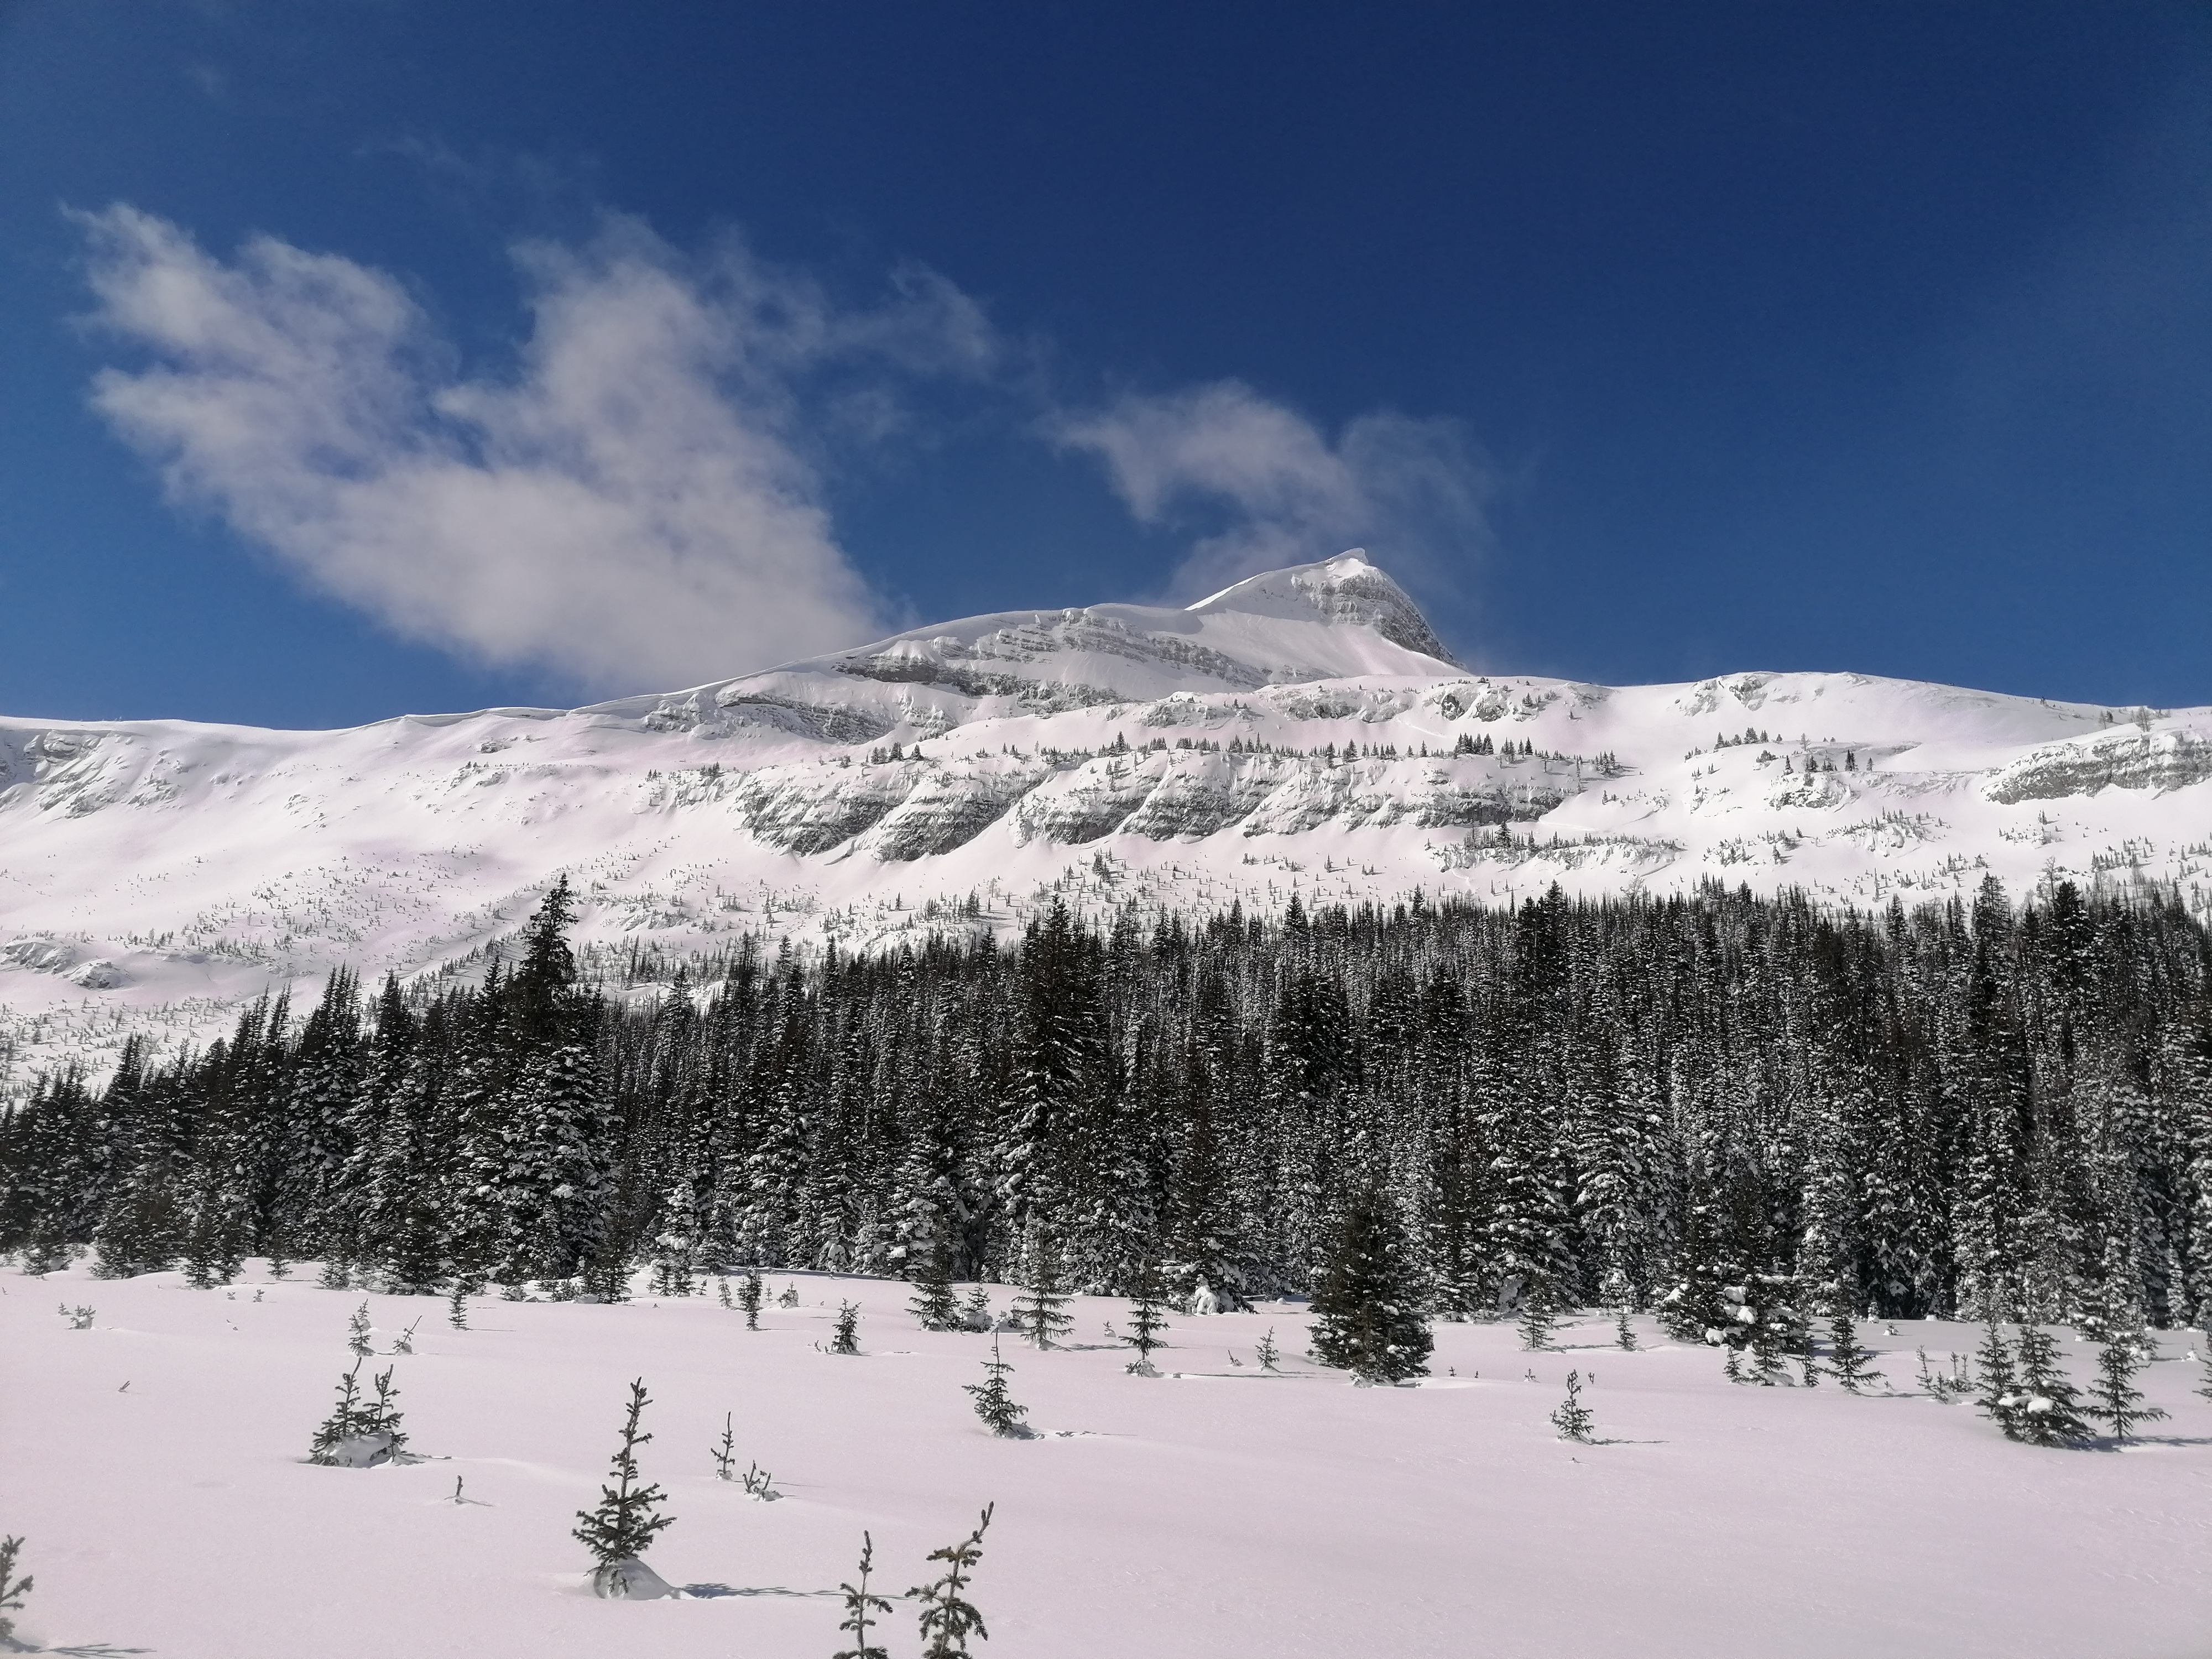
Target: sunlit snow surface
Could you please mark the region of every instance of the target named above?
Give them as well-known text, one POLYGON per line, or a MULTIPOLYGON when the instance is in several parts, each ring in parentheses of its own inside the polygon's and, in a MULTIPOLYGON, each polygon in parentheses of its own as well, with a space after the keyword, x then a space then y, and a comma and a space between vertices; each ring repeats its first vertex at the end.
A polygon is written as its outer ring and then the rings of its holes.
POLYGON ((309 732, 167 722, 0 722, 0 1090, 20 1092, 36 1068, 76 1055, 97 1073, 134 1028, 167 1046, 213 1035, 246 997, 349 963, 368 975, 466 970, 515 928, 554 875, 566 871, 585 897, 580 938, 628 958, 635 946, 665 966, 757 937, 871 948, 935 928, 1013 927, 1054 893, 1094 914, 1124 902, 1191 909, 1453 896, 1507 902, 1558 883, 1573 893, 1679 892, 1708 878, 1867 906, 1951 897, 1995 873, 2016 896, 2048 880, 2172 890, 2201 915, 2212 902, 2212 709, 2111 709, 1839 673, 1740 673, 1690 684, 1620 689, 1458 668, 1387 575, 1352 555, 1245 581, 1187 611, 1115 605, 972 617, 726 683, 568 711, 502 709, 309 732), (1538 755, 1451 757, 1462 735, 1538 755))
MULTIPOLYGON (((1614 1349, 1609 1320, 1570 1324, 1556 1352, 1522 1353, 1510 1326, 1438 1326, 1434 1378, 1419 1389, 1361 1389, 1300 1359, 1304 1319, 1291 1308, 1173 1323, 1158 1381, 1128 1376, 1104 1332, 1127 1304, 1079 1297, 1069 1350, 1038 1354, 1007 1339, 1012 1389, 1042 1437, 1000 1442, 977 1424, 960 1385, 981 1380, 988 1337, 919 1332, 900 1284, 799 1275, 800 1306, 764 1310, 759 1334, 709 1297, 612 1306, 477 1301, 468 1331, 449 1329, 440 1299, 369 1297, 380 1356, 417 1319, 415 1355, 391 1359, 413 1449, 434 1459, 409 1467, 331 1470, 299 1461, 347 1363, 346 1321, 363 1297, 269 1279, 258 1261, 232 1290, 191 1291, 169 1273, 118 1282, 0 1273, 0 1527, 24 1534, 33 1590, 22 1634, 51 1648, 147 1651, 175 1659, 817 1659, 839 1647, 836 1589, 872 1531, 880 1587, 896 1594, 932 1575, 923 1559, 998 1504, 974 1589, 1000 1659, 2179 1659, 2205 1653, 2212 1621, 2212 1405, 2191 1395, 2191 1333, 2166 1333, 2143 1386, 2172 1416, 2127 1450, 2045 1450, 2007 1443, 1967 1405, 1914 1393, 1919 1345, 1942 1366, 1977 1334, 1934 1323, 1866 1328, 1899 1398, 1728 1384, 1714 1352, 1669 1344, 1639 1318, 1646 1352, 1614 1349), (667 1487, 676 1522, 648 1558, 671 1583, 708 1587, 698 1598, 623 1605, 590 1598, 573 1517, 596 1499, 633 1376, 651 1389, 643 1474, 667 1487), (770 1470, 781 1500, 758 1504, 712 1474, 725 1413, 733 1413, 738 1460, 770 1470), (1547 1423, 1570 1367, 1583 1372, 1601 1444, 1565 1444, 1547 1423), (838 1301, 860 1303, 861 1357, 822 1352, 838 1301), (1254 1348, 1272 1328, 1287 1376, 1262 1376, 1254 1348), (72 1330, 58 1303, 97 1309, 91 1329, 72 1330)), ((884 1634, 894 1656, 916 1650, 911 1604, 899 1601, 884 1634)), ((2078 1378, 2090 1351, 2065 1345, 2078 1378)))

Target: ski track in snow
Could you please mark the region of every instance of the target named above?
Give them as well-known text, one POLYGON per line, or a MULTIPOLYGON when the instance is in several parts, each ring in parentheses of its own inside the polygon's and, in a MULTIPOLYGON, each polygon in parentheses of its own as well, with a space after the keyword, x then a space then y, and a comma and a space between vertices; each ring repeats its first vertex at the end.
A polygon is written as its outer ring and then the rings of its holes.
MULTIPOLYGON (((179 1659, 389 1659, 390 1656, 817 1659, 838 1646, 836 1588, 872 1531, 881 1589, 894 1594, 934 1574, 923 1559, 998 1504, 974 1588, 997 1655, 1076 1659, 1311 1656, 1846 1659, 2177 1659, 2203 1653, 2212 1623, 2212 1405, 2192 1395, 2191 1333, 2166 1332, 2143 1386, 2172 1419, 2128 1450, 2043 1450, 2008 1443, 1966 1403, 1729 1385, 1715 1352, 1670 1343, 1639 1318, 1646 1352, 1614 1349, 1609 1318, 1565 1326, 1559 1352, 1522 1353, 1510 1325, 1437 1325, 1434 1377, 1422 1388, 1358 1389, 1294 1357, 1266 1388, 1191 1386, 1255 1374, 1254 1346, 1272 1326, 1286 1357, 1305 1346, 1297 1309, 1174 1321, 1157 1381, 1125 1376, 1126 1349, 1006 1350, 1040 1439, 998 1441, 975 1422, 960 1384, 980 1380, 988 1338, 918 1331, 902 1283, 797 1273, 800 1306, 764 1309, 759 1334, 708 1297, 609 1306, 477 1300, 469 1331, 449 1329, 441 1298, 369 1296, 380 1355, 419 1316, 416 1354, 390 1359, 412 1447, 434 1461, 361 1471, 300 1462, 346 1364, 345 1323, 363 1294, 316 1289, 310 1263, 274 1285, 258 1261, 231 1290, 192 1291, 170 1273, 124 1281, 0 1273, 0 1456, 6 1518, 36 1579, 21 1633, 54 1650, 106 1644, 179 1659), (648 1561, 693 1598, 635 1604, 592 1599, 573 1516, 597 1499, 631 1376, 651 1389, 643 1475, 666 1486, 676 1521, 648 1561), (708 1454, 732 1412, 739 1459, 772 1470, 781 1501, 759 1504, 714 1477, 708 1454), (1601 1444, 1563 1443, 1547 1424, 1571 1366, 1587 1377, 1601 1444), (864 1351, 847 1358, 816 1348, 842 1298, 861 1304, 864 1351), (56 1302, 97 1308, 92 1329, 70 1330, 56 1302)), ((1921 1345, 1938 1364, 1975 1346, 1972 1328, 1907 1322, 1866 1330, 1890 1381, 1911 1390, 1921 1345)), ((1126 1304, 1078 1297, 1078 1333, 1126 1317, 1126 1304)), ((914 1651, 913 1613, 902 1600, 882 1632, 895 1656, 914 1651)))
POLYGON ((374 978, 474 971, 563 872, 583 901, 578 939, 617 969, 642 951, 648 980, 754 939, 873 950, 937 929, 1015 928, 1055 894, 1091 915, 1126 903, 1195 912, 1431 896, 1510 903, 1558 883, 1571 893, 1679 892, 1710 878, 1863 907, 1967 896, 1990 874, 2017 896, 2045 882, 2165 890, 2212 917, 2212 709, 2106 708, 1843 673, 1737 673, 1690 684, 1622 688, 1459 669, 1387 575, 1351 555, 1246 581, 1185 611, 1118 605, 973 617, 705 688, 565 711, 514 708, 398 719, 343 732, 298 732, 162 721, 0 721, 0 1098, 23 1094, 38 1069, 74 1060, 100 1076, 134 1030, 164 1053, 217 1034, 252 996, 348 965, 374 978), (1536 754, 1453 755, 1462 738, 1536 754))

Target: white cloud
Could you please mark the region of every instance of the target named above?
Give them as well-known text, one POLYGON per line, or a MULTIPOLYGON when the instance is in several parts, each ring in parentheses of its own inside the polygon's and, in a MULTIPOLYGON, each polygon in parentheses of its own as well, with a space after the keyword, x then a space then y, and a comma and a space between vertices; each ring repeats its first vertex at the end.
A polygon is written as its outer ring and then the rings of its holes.
POLYGON ((588 248, 530 245, 519 252, 536 320, 511 378, 455 378, 449 352, 398 280, 363 264, 261 236, 225 264, 172 223, 124 205, 83 216, 99 325, 147 350, 149 366, 99 374, 93 403, 120 434, 155 462, 175 499, 204 506, 321 586, 406 635, 497 665, 540 665, 602 690, 659 687, 714 678, 869 637, 884 628, 880 608, 835 540, 800 412, 808 389, 844 375, 833 396, 876 435, 897 425, 896 376, 982 374, 995 350, 988 322, 951 284, 922 270, 897 272, 890 302, 870 312, 840 309, 806 279, 768 269, 736 246, 690 264, 635 223, 617 221, 588 248))
POLYGON ((1173 586, 1186 596, 1210 592, 1257 572, 1326 557, 1352 544, 1365 544, 1385 565, 1429 567, 1448 554, 1477 549, 1487 539, 1483 510, 1493 488, 1489 469, 1455 422, 1372 412, 1351 421, 1333 442, 1306 417, 1237 382, 1227 380, 1165 395, 1125 397, 1101 411, 1060 418, 1053 429, 1061 447, 1094 453, 1105 464, 1115 489, 1141 523, 1210 523, 1214 528, 1194 541, 1173 586))

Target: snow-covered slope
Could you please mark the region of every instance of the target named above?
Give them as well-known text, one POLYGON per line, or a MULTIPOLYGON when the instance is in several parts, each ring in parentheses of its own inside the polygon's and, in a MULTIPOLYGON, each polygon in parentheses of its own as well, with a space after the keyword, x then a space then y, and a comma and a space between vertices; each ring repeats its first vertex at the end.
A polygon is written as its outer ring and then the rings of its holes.
MULTIPOLYGON (((1414 1387, 1361 1389, 1309 1363, 1302 1306, 1171 1322, 1155 1380, 1125 1374, 1127 1303, 1080 1297, 1066 1349, 1003 1348, 1037 1439, 993 1439, 962 1392, 990 1351, 983 1336, 918 1330, 903 1283, 795 1274, 799 1305, 766 1310, 757 1333, 710 1295, 613 1305, 483 1300, 455 1331, 440 1299, 319 1291, 309 1263, 276 1284, 258 1261, 230 1290, 191 1291, 172 1272, 99 1282, 84 1265, 41 1279, 0 1273, 0 1467, 32 1589, 21 1629, 47 1652, 185 1659, 820 1659, 840 1648, 838 1585, 870 1531, 878 1589, 892 1596, 942 1570, 925 1559, 997 1505, 971 1595, 988 1626, 975 1659, 2180 1659, 2205 1653, 2212 1598, 2203 1542, 2212 1407, 2192 1396, 2194 1334, 2168 1331, 2139 1385, 2172 1418, 2122 1453, 2014 1445, 1967 1403, 1941 1403, 1916 1384, 1920 1348, 1939 1372, 1980 1338, 1973 1327, 1916 1322, 1861 1328, 1886 1382, 1873 1392, 1731 1386, 1713 1350, 1671 1343, 1640 1315, 1637 1352, 1614 1348, 1610 1320, 1569 1322, 1553 1352, 1522 1352, 1511 1324, 1437 1324, 1431 1376, 1414 1387), (594 1601, 573 1516, 596 1500, 633 1376, 651 1389, 641 1475, 665 1487, 672 1526, 647 1557, 685 1600, 594 1601), (417 1464, 353 1471, 301 1462, 344 1364, 347 1316, 366 1301, 376 1329, 363 1376, 390 1367, 417 1464), (771 1470, 781 1501, 757 1504, 712 1471, 726 1413, 738 1460, 771 1470), (1598 1443, 1564 1443, 1547 1419, 1577 1370, 1598 1443), (821 1352, 840 1303, 860 1305, 860 1357, 821 1352), (1272 1334, 1283 1374, 1264 1375, 1255 1350, 1272 1334), (413 1355, 390 1357, 411 1324, 413 1355)), ((915 1603, 902 1597, 875 1635, 899 1659, 918 1652, 915 1603)), ((2072 1374, 2087 1385, 2096 1351, 2066 1344, 2072 1374)))
POLYGON ((1462 670, 1391 579, 1356 553, 1244 581, 1185 611, 1115 605, 982 616, 690 690, 580 708, 404 717, 345 732, 294 732, 185 723, 0 721, 0 1044, 13 1044, 13 1085, 36 1063, 80 1052, 95 1066, 127 1028, 173 1039, 209 1031, 241 997, 347 962, 371 975, 451 969, 511 932, 555 874, 566 871, 586 900, 582 937, 675 961, 757 935, 869 948, 933 927, 1013 925, 1052 891, 1079 905, 1277 906, 1427 894, 1504 901, 1559 883, 1571 891, 1676 890, 1710 878, 1863 903, 1946 896, 1995 873, 2016 894, 2046 878, 2169 884, 2201 913, 2212 858, 2212 709, 2114 709, 1837 673, 1738 673, 1691 684, 1626 688, 1462 670))

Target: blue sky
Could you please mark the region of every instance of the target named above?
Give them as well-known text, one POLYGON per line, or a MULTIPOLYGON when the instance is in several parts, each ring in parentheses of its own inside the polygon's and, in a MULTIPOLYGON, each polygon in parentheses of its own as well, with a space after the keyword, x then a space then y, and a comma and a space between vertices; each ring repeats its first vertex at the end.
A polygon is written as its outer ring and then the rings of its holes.
POLYGON ((399 712, 668 688, 921 621, 1014 606, 1185 598, 1248 570, 1364 544, 1479 665, 1630 684, 1753 667, 1848 669, 2115 702, 2212 702, 2212 12, 2176 4, 1305 5, 469 4, 22 0, 0 9, 0 710, 337 725, 399 712))

